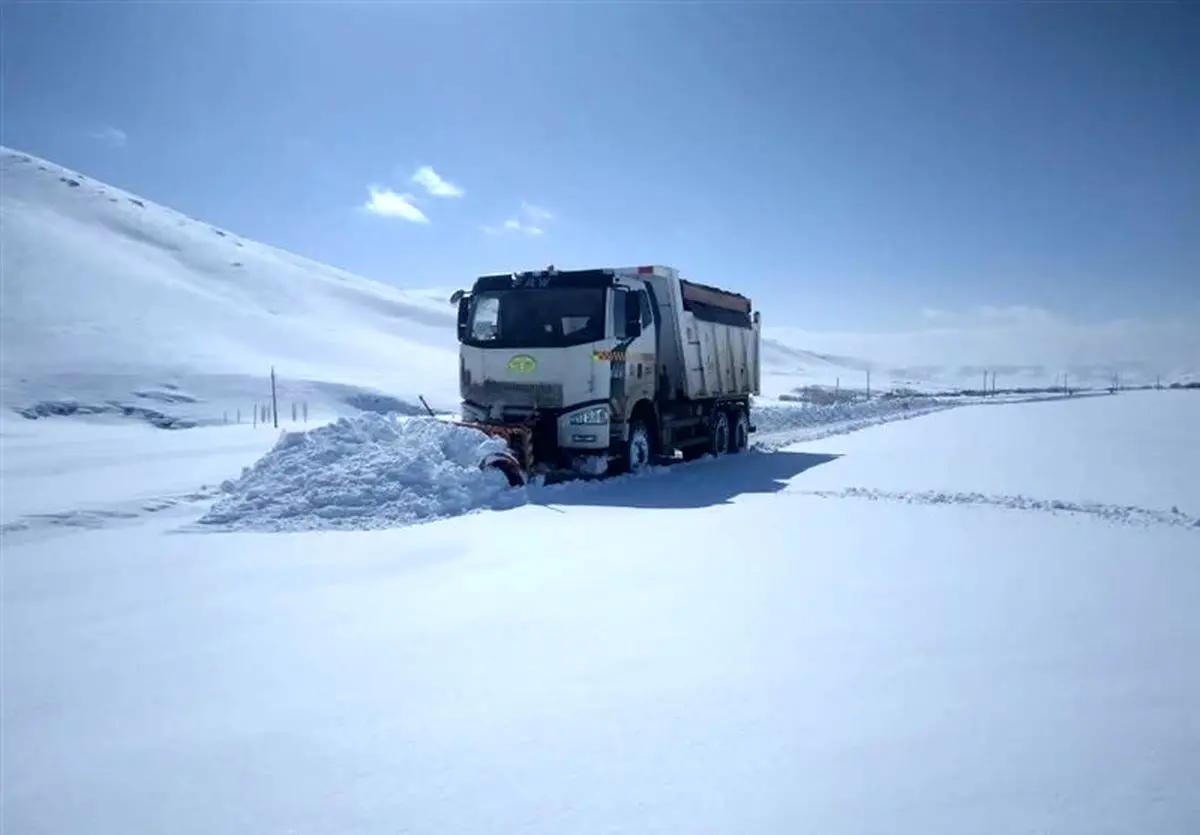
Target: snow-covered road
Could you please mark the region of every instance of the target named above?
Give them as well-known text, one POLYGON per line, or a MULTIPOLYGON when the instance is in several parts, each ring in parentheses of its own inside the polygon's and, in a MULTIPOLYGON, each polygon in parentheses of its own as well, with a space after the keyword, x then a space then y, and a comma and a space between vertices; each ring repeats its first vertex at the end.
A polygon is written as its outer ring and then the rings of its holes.
POLYGON ((986 495, 1200 515, 1200 396, 1148 392, 1067 402, 957 409, 766 453, 689 465, 638 479, 543 490, 521 507, 388 530, 257 534, 180 532, 181 519, 155 519, 50 539, 5 537, 3 568, 3 820, 5 833, 612 833, 1186 833, 1200 830, 1200 616, 1200 528, 1009 502, 959 502, 953 496, 986 495))

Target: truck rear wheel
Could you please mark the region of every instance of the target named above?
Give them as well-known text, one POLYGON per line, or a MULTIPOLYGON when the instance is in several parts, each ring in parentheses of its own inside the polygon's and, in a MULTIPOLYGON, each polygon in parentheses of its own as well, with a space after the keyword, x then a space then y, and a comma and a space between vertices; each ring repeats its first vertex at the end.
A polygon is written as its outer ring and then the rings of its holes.
POLYGON ((749 420, 747 412, 744 408, 735 408, 730 444, 730 453, 741 453, 749 447, 749 420))
POLYGON ((731 432, 728 412, 723 409, 719 409, 714 413, 710 434, 710 452, 717 457, 729 453, 731 432))

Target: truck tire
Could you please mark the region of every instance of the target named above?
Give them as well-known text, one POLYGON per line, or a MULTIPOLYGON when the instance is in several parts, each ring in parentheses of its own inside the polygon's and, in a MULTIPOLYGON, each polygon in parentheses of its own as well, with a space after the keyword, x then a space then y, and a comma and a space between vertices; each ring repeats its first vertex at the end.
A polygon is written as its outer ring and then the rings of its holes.
POLYGON ((730 440, 731 436, 729 414, 725 409, 718 409, 714 413, 710 431, 710 452, 715 456, 722 456, 728 453, 730 449, 730 440))
POLYGON ((636 420, 630 424, 628 441, 626 443, 623 468, 626 472, 635 473, 641 472, 651 467, 653 455, 653 446, 649 429, 643 420, 636 420))
POLYGON ((733 411, 733 420, 729 448, 731 454, 741 453, 749 447, 749 418, 747 412, 744 408, 738 408, 733 411))

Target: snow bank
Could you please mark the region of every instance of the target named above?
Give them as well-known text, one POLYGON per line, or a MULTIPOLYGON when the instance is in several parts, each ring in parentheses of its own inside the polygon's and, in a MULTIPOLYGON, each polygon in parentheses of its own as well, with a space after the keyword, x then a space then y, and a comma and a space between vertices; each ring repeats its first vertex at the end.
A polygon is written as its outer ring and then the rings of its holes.
POLYGON ((526 502, 525 490, 510 488, 500 472, 479 470, 478 463, 486 452, 504 449, 504 443, 474 429, 431 418, 404 418, 393 415, 366 414, 338 421, 307 432, 284 433, 274 448, 238 479, 222 485, 223 496, 200 521, 202 525, 241 530, 383 529, 458 515, 475 510, 511 507, 526 502))
POLYGON ((883 423, 910 418, 949 408, 959 404, 928 397, 906 397, 902 398, 880 398, 855 402, 843 402, 824 405, 790 403, 778 401, 757 401, 752 410, 752 419, 757 431, 752 441, 759 446, 773 446, 780 442, 813 439, 824 435, 856 430, 883 423))

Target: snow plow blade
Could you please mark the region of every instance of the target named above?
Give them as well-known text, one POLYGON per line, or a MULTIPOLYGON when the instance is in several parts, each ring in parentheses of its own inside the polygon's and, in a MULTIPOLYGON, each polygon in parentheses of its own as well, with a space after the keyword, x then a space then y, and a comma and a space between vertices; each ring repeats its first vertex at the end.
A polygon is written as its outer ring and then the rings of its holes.
POLYGON ((533 469, 533 454, 532 431, 530 427, 522 425, 502 425, 473 422, 457 422, 461 425, 477 429, 492 437, 502 438, 506 441, 507 449, 503 451, 495 451, 485 454, 479 464, 480 470, 495 469, 503 473, 511 487, 518 487, 526 484, 528 475, 533 469))

